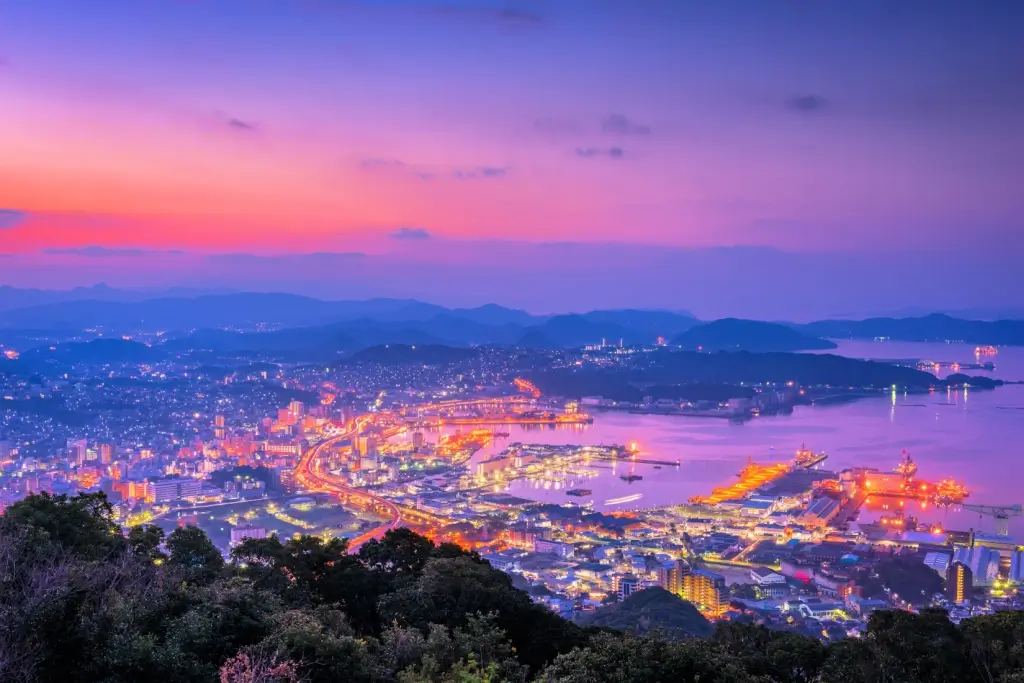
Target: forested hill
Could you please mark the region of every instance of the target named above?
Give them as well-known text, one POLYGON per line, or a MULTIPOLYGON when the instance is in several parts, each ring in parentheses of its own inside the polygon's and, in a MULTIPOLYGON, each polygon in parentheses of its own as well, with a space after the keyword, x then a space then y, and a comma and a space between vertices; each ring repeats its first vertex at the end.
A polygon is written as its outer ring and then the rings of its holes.
POLYGON ((584 619, 587 625, 606 627, 621 631, 640 635, 659 631, 674 637, 707 636, 713 634, 713 627, 694 605, 662 588, 649 588, 634 593, 621 602, 601 608, 584 619))
POLYGON ((19 683, 452 683, 679 683, 697 681, 704 683, 1019 683, 1024 677, 1024 612, 1004 612, 952 624, 944 612, 877 612, 865 636, 828 645, 799 635, 734 624, 720 624, 705 638, 670 641, 659 635, 638 637, 602 628, 580 628, 536 604, 478 555, 399 529, 349 555, 345 540, 307 536, 283 542, 276 538, 246 541, 226 560, 197 527, 178 528, 165 539, 158 526, 133 527, 126 536, 112 520, 111 507, 101 494, 73 497, 32 496, 9 507, 0 518, 0 681, 19 683))

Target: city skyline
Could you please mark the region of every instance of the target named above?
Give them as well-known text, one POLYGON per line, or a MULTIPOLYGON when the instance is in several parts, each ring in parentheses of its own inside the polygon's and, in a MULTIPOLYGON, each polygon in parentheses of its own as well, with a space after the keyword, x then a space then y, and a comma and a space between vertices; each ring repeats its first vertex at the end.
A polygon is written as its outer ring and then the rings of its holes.
POLYGON ((327 298, 410 297, 459 307, 494 302, 538 312, 624 307, 688 309, 703 317, 809 318, 902 310, 1019 306, 1023 282, 1014 261, 1024 249, 1020 192, 1024 141, 1017 119, 1024 97, 1021 51, 1013 35, 1024 10, 1013 2, 991 2, 983 12, 958 2, 933 3, 927 13, 882 3, 647 3, 640 7, 614 2, 307 2, 253 6, 236 2, 89 3, 45 0, 0 9, 0 145, 0 285, 63 288, 100 283, 129 288, 182 286, 299 293, 327 298))

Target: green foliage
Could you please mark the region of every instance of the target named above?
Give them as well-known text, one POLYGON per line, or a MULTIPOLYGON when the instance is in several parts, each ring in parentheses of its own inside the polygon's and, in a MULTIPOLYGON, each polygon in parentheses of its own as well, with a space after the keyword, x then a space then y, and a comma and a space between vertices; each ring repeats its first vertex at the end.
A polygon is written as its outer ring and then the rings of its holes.
POLYGON ((708 641, 695 641, 679 644, 655 638, 623 637, 604 633, 593 637, 589 646, 559 656, 539 677, 545 683, 648 683, 654 681, 699 681, 703 683, 743 683, 760 680, 746 673, 740 661, 724 659, 708 641))
POLYGON ((273 631, 254 650, 258 652, 272 652, 279 661, 295 661, 302 681, 309 683, 332 683, 345 680, 350 683, 372 683, 378 679, 377 664, 369 642, 359 638, 347 622, 343 613, 329 608, 316 608, 308 610, 289 610, 273 617, 273 631))
POLYGON ((135 526, 130 529, 127 538, 130 551, 136 556, 148 558, 156 562, 161 562, 167 559, 167 555, 159 549, 164 542, 166 534, 161 527, 152 524, 135 526))
POLYGON ((527 679, 527 668, 518 662, 504 632, 497 627, 494 615, 468 617, 466 628, 450 629, 435 624, 430 626, 425 637, 420 630, 394 626, 382 635, 381 661, 386 665, 388 673, 397 675, 398 681, 460 681, 459 676, 470 676, 465 680, 476 680, 471 676, 481 676, 485 680, 520 683, 527 679))
POLYGON ((1024 683, 1024 612, 1003 612, 969 619, 962 623, 961 628, 965 639, 970 660, 976 669, 992 680, 1004 683, 1024 683))
POLYGON ((343 539, 324 540, 317 537, 305 536, 282 543, 276 536, 264 539, 248 539, 233 550, 231 556, 237 573, 262 588, 278 594, 289 606, 341 605, 353 626, 363 633, 378 634, 381 627, 377 612, 377 600, 388 588, 388 580, 369 570, 354 556, 347 554, 347 542, 343 539))
POLYGON ((0 518, 0 535, 19 535, 25 540, 26 548, 34 552, 55 552, 68 553, 87 559, 103 559, 112 557, 125 548, 125 540, 118 525, 113 521, 113 509, 104 493, 87 494, 71 497, 64 495, 54 496, 46 492, 30 496, 9 507, 0 518))
POLYGON ((169 555, 169 563, 187 570, 187 574, 192 580, 201 582, 210 581, 220 573, 224 566, 224 557, 200 528, 192 526, 186 526, 175 530, 167 537, 166 544, 169 555))
POLYGON ((396 574, 421 571, 436 549, 430 540, 407 529, 401 528, 388 531, 381 540, 371 539, 360 548, 359 558, 372 569, 396 574))
POLYGON ((514 588, 508 576, 468 557, 433 559, 427 563, 415 581, 406 584, 381 598, 380 609, 382 620, 425 629, 432 623, 454 628, 463 627, 468 623, 468 615, 493 613, 497 615, 496 624, 507 633, 522 662, 535 670, 559 653, 585 643, 585 636, 579 627, 563 620, 546 609, 531 602, 527 594, 514 588))
POLYGON ((817 679, 817 675, 826 658, 827 652, 825 645, 818 641, 785 631, 771 631, 767 629, 736 624, 724 623, 716 628, 712 641, 726 653, 728 659, 737 659, 744 662, 746 671, 779 683, 811 683, 817 679))
POLYGON ((634 622, 582 629, 537 605, 477 555, 449 545, 439 547, 409 531, 393 531, 358 555, 348 555, 345 541, 304 537, 283 542, 276 538, 249 540, 234 550, 228 566, 203 532, 190 526, 173 532, 165 540, 157 527, 140 526, 121 536, 103 496, 33 496, 10 508, 0 522, 0 681, 19 683, 256 683, 515 683, 631 683, 700 681, 704 683, 1024 683, 1024 613, 1003 613, 967 620, 958 628, 941 611, 875 613, 863 638, 827 644, 792 633, 736 624, 720 623, 709 636, 669 639, 696 630, 688 609, 652 590, 642 591, 618 608, 638 608, 646 634, 629 636, 606 626, 636 629, 634 622), (684 617, 687 628, 672 630, 673 616, 684 617))
POLYGON ((426 675, 420 672, 408 671, 399 675, 399 683, 507 683, 509 679, 503 677, 496 665, 482 666, 471 657, 466 660, 458 662, 442 675, 426 675))

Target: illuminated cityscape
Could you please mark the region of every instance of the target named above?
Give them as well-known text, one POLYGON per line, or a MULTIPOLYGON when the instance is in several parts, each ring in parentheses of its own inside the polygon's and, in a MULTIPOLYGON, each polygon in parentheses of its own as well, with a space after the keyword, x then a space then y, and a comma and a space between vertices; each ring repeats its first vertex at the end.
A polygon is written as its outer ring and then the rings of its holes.
POLYGON ((1024 0, 645 0, 18 0, 0 3, 0 683, 1024 683, 1024 125, 1024 0))
MULTIPOLYGON (((45 430, 15 412, 6 412, 2 502, 7 507, 28 494, 106 491, 123 526, 154 522, 169 530, 191 524, 205 529, 224 552, 248 538, 310 534, 347 537, 350 553, 400 527, 477 551, 492 565, 545 592, 537 599, 569 619, 652 586, 665 588, 697 606, 708 619, 749 619, 792 626, 823 620, 853 634, 873 608, 903 605, 864 590, 873 565, 893 555, 932 569, 948 588, 934 600, 948 600, 954 617, 1016 603, 1024 554, 1010 537, 1007 523, 1021 508, 975 505, 966 485, 947 478, 932 483, 906 450, 889 470, 855 465, 830 470, 834 458, 801 444, 792 457, 743 464, 733 481, 666 505, 646 502, 647 482, 688 467, 682 460, 646 453, 641 443, 586 445, 572 441, 622 408, 595 396, 546 396, 537 384, 520 376, 512 351, 480 360, 397 366, 379 362, 329 368, 272 364, 210 377, 173 364, 109 366, 105 381, 89 384, 69 372, 56 379, 8 385, 9 401, 29 401, 33 391, 93 406, 98 400, 134 405, 163 427, 151 429, 104 410, 84 432, 51 420, 45 430), (996 534, 918 521, 911 509, 973 509, 996 521, 996 534), (602 496, 594 491, 617 478, 636 492, 602 496), (533 500, 531 490, 564 495, 558 504, 533 500), (20 437, 22 424, 32 424, 31 438, 20 437)), ((601 345, 597 351, 548 354, 546 362, 557 368, 581 359, 608 368, 601 345)), ((634 353, 613 355, 629 364, 645 350, 633 347, 634 353)), ((733 416, 732 400, 717 409, 733 416)))

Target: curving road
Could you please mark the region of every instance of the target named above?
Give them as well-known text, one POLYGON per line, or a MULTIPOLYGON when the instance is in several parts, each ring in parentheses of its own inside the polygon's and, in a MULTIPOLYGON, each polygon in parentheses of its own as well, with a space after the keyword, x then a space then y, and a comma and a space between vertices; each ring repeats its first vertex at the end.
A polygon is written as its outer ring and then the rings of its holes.
POLYGON ((330 448, 341 441, 352 438, 359 434, 370 420, 364 416, 353 421, 341 432, 306 450, 300 458, 296 468, 296 480, 304 487, 312 491, 332 494, 346 501, 385 515, 389 521, 367 532, 349 540, 348 548, 350 552, 357 552, 361 545, 372 539, 380 539, 386 532, 400 526, 402 519, 402 514, 398 507, 389 501, 363 490, 354 488, 323 468, 323 457, 330 448))
MULTIPOLYGON (((323 457, 330 448, 341 441, 354 438, 376 419, 374 415, 363 415, 354 419, 339 432, 305 451, 300 457, 295 470, 297 483, 310 491, 326 493, 336 496, 343 501, 384 515, 389 521, 357 537, 350 539, 348 547, 350 552, 357 552, 361 545, 372 539, 380 539, 388 531, 399 527, 406 517, 411 524, 421 524, 431 526, 442 525, 451 521, 422 511, 407 508, 403 510, 390 501, 367 491, 350 486, 347 481, 336 476, 323 468, 323 457)), ((487 405, 500 402, 513 403, 529 403, 530 399, 518 396, 481 399, 451 400, 423 406, 426 410, 465 406, 487 405)), ((382 436, 385 440, 403 430, 405 426, 396 426, 385 431, 382 436)))

